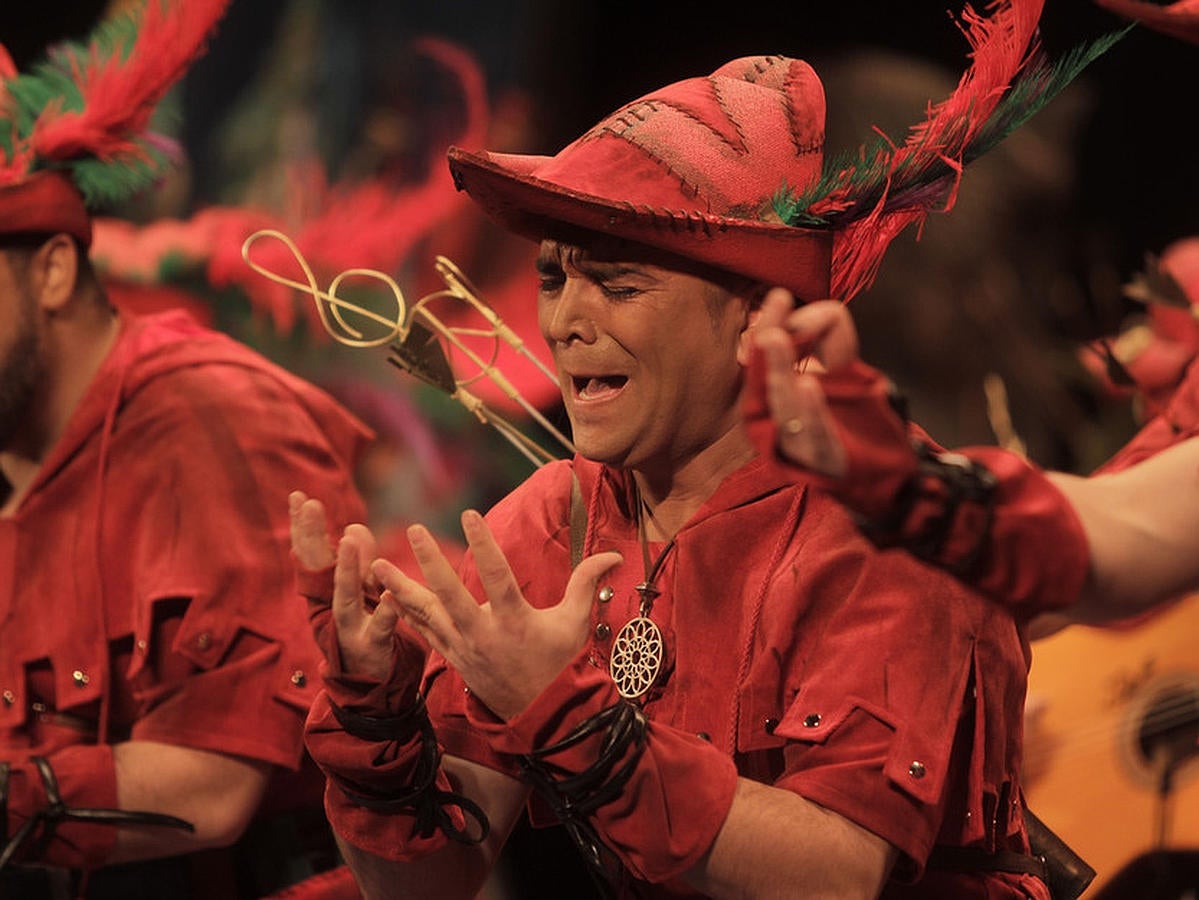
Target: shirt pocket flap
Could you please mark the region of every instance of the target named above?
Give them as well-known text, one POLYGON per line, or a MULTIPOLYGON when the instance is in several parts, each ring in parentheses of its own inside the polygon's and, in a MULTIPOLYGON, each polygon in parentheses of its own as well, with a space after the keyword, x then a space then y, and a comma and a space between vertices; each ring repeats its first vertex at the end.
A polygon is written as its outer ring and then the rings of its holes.
POLYGON ((850 695, 826 699, 801 692, 779 724, 775 734, 801 743, 832 746, 840 733, 854 730, 849 727, 856 717, 870 717, 892 734, 885 752, 883 771, 888 780, 897 788, 922 803, 933 804, 939 802, 945 783, 954 734, 924 734, 920 728, 908 723, 897 723, 895 714, 881 705, 850 695))

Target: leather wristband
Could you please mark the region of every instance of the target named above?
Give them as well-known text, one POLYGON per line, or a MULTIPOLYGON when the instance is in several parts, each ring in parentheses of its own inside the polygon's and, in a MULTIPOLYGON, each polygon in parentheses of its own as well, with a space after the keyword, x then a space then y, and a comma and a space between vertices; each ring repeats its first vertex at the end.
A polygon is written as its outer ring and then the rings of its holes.
POLYGON ((634 877, 655 883, 678 877, 696 864, 711 846, 727 816, 736 789, 737 775, 733 761, 706 741, 646 720, 640 710, 621 698, 610 676, 588 663, 585 649, 522 713, 504 723, 472 695, 467 704, 467 719, 489 740, 496 751, 516 757, 532 783, 570 824, 584 820, 634 877), (611 728, 627 729, 627 735, 613 735, 611 728))
POLYGON ((995 477, 987 468, 960 454, 938 453, 926 444, 914 441, 914 449, 920 465, 902 487, 887 515, 881 520, 858 519, 861 530, 881 547, 901 546, 919 558, 939 566, 960 577, 969 578, 975 571, 990 534, 994 513, 995 477))
MULTIPOLYGON (((1090 549, 1083 526, 1073 506, 1043 472, 1015 454, 998 448, 980 447, 954 451, 989 471, 995 480, 992 515, 982 552, 968 579, 973 586, 1005 604, 1028 615, 1069 607, 1078 599, 1090 575, 1090 549)), ((974 539, 967 535, 956 538, 963 543, 974 539)), ((959 523, 963 529, 971 527, 969 521, 959 523)))
POLYGON ((320 691, 306 721, 305 740, 310 755, 328 779, 325 795, 326 813, 336 833, 356 847, 394 861, 412 861, 442 848, 448 840, 475 844, 485 839, 490 827, 483 810, 468 798, 454 793, 440 765, 441 749, 420 697, 416 706, 393 716, 372 716, 345 709, 333 701, 328 690, 320 691))
POLYGON ((997 448, 965 448, 946 455, 918 426, 907 422, 893 386, 881 373, 858 360, 842 370, 820 376, 830 411, 847 454, 848 471, 842 479, 823 478, 795 465, 779 453, 776 429, 765 400, 764 359, 756 352, 751 362, 743 406, 758 453, 837 498, 853 512, 864 532, 883 545, 902 546, 928 562, 946 569, 993 598, 1030 616, 1074 604, 1089 576, 1090 548, 1075 510, 1044 473, 1013 453, 997 448))

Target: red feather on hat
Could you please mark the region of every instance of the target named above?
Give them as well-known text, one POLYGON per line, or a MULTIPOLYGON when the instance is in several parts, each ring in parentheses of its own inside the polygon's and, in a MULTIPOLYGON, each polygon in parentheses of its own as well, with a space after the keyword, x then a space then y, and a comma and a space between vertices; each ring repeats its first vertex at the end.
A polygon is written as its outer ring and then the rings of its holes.
POLYGON ((154 177, 164 140, 148 133, 149 121, 158 102, 205 50, 205 42, 228 7, 229 0, 147 0, 133 13, 102 23, 83 45, 67 44, 54 48, 45 60, 27 74, 17 74, 6 53, 0 63, 0 117, 7 120, 8 134, 0 142, 0 183, 14 183, 42 168, 67 169, 89 203, 123 198, 154 177))
POLYGON ((80 112, 47 109, 36 122, 29 140, 38 156, 48 159, 67 159, 88 155, 109 161, 124 155, 138 155, 142 152, 135 139, 145 131, 156 105, 205 48, 205 41, 226 10, 229 0, 179 0, 169 12, 159 0, 147 0, 134 43, 123 56, 120 47, 104 55, 96 45, 90 46, 87 58, 71 60, 84 106, 80 112))
POLYGON ((799 196, 782 195, 775 206, 788 224, 832 227, 835 231, 832 267, 832 294, 846 301, 871 284, 888 245, 906 226, 923 220, 930 212, 952 209, 963 168, 1030 117, 1121 35, 1111 35, 1077 49, 1052 66, 1044 59, 1037 28, 1045 0, 992 0, 984 17, 967 5, 959 24, 971 48, 972 63, 951 96, 931 108, 925 121, 911 128, 904 144, 897 146, 885 138, 858 151, 856 157, 834 161, 818 184, 799 196))

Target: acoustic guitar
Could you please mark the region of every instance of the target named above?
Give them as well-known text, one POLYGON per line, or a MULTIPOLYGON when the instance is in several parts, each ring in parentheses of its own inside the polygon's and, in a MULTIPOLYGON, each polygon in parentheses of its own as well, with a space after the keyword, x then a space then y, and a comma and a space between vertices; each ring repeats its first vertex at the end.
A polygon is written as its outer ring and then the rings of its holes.
POLYGON ((1026 722, 1025 782, 1029 807, 1098 872, 1083 898, 1094 897, 1107 881, 1133 859, 1153 850, 1199 849, 1199 595, 1181 601, 1132 626, 1103 629, 1074 625, 1034 642, 1026 722))

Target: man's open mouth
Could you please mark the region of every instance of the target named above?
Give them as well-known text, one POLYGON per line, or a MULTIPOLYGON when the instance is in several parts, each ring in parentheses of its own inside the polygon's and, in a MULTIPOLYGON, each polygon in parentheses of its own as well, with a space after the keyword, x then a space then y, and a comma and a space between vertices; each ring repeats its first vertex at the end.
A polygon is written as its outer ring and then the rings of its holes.
POLYGON ((621 375, 590 375, 588 376, 572 376, 572 382, 576 396, 582 400, 597 400, 617 393, 624 387, 628 380, 627 376, 621 375))

